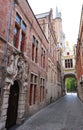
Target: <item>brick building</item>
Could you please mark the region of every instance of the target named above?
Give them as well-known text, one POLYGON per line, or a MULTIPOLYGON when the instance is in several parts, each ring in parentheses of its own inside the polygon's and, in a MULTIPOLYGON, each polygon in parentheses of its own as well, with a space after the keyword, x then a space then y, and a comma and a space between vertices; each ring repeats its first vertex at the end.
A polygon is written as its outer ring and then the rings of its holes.
POLYGON ((79 29, 78 38, 77 46, 76 53, 76 65, 77 79, 77 91, 78 95, 82 102, 83 100, 83 5, 82 7, 81 16, 79 29))
POLYGON ((56 37, 53 23, 52 10, 46 14, 48 16, 42 21, 47 23, 46 26, 42 27, 39 20, 34 14, 27 0, 4 0, 6 1, 1 0, 0 3, 0 57, 0 77, 1 81, 0 88, 0 129, 8 129, 14 125, 17 124, 22 123, 23 120, 28 116, 32 114, 37 111, 51 101, 56 100, 57 97, 58 99, 58 91, 61 95, 61 89, 57 86, 56 81, 57 83, 57 72, 56 55, 57 51, 56 50, 56 44, 57 40, 56 37))
POLYGON ((1 118, 0 125, 0 129, 5 129, 5 127, 8 129, 12 126, 16 124, 20 123, 24 120, 26 116, 31 114, 39 109, 43 106, 45 105, 46 99, 46 94, 47 66, 47 59, 48 59, 46 54, 47 54, 48 45, 48 41, 41 28, 34 14, 27 1, 25 0, 15 0, 17 1, 11 0, 7 0, 5 1, 1 0, 0 3, 0 29, 1 27, 0 34, 0 54, 1 72, 0 70, 1 76, 1 84, 0 88, 1 92, 0 95, 1 102, 0 107, 1 109, 0 114, 1 118))
MULTIPOLYGON (((60 26, 60 20, 61 20, 60 18, 56 20, 56 19, 53 18, 53 13, 52 9, 48 12, 36 15, 36 19, 37 18, 39 23, 47 38, 49 42, 48 49, 48 65, 47 80, 47 92, 46 96, 47 102, 57 100, 55 99, 59 98, 60 95, 61 97, 61 64, 60 66, 61 61, 61 57, 59 49, 61 50, 59 47, 57 50, 57 44, 59 43, 58 40, 57 36, 61 35, 61 29, 59 32, 59 27, 57 24, 59 20, 59 24, 60 26), (56 25, 57 27, 57 33, 56 30, 56 25)), ((61 40, 60 38, 59 40, 61 40)))

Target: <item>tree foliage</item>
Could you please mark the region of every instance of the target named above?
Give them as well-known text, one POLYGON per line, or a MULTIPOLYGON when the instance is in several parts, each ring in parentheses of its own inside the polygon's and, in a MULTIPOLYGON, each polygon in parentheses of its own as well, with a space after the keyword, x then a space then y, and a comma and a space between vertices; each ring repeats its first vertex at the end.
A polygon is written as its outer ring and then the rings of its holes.
POLYGON ((66 78, 66 82, 65 83, 67 91, 68 92, 75 92, 76 90, 76 82, 75 78, 66 78))

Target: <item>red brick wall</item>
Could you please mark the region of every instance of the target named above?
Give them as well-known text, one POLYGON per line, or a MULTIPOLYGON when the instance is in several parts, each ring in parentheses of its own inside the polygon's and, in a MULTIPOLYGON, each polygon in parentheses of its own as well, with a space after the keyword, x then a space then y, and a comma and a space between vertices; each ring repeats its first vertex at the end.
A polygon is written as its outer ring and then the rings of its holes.
MULTIPOLYGON (((28 4, 25 0, 18 0, 18 2, 19 4, 14 6, 16 7, 14 8, 12 16, 13 16, 12 19, 11 34, 12 34, 14 26, 14 22, 13 22, 15 18, 15 9, 18 12, 21 17, 25 22, 27 26, 26 35, 26 41, 25 52, 27 57, 29 68, 28 82, 26 98, 25 101, 26 99, 26 104, 25 109, 26 107, 26 113, 27 113, 29 105, 30 84, 30 77, 31 73, 37 74, 38 76, 38 82, 36 100, 37 100, 36 103, 37 107, 38 107, 40 103, 39 99, 40 101, 39 95, 40 97, 39 93, 40 89, 40 79, 42 76, 45 80, 46 82, 47 74, 47 68, 48 54, 47 56, 48 43, 47 38, 46 40, 45 36, 40 27, 39 24, 36 19, 28 4), (38 41, 38 63, 34 63, 34 61, 32 61, 32 56, 31 58, 32 54, 31 56, 32 52, 32 43, 33 35, 35 36, 38 41), (46 52, 46 57, 45 62, 46 60, 46 66, 44 70, 41 66, 41 49, 42 45, 45 48, 46 52)), ((35 109, 35 106, 32 108, 35 109)), ((11 43, 11 38, 10 41, 11 43)))
POLYGON ((8 24, 8 20, 9 8, 10 4, 9 0, 5 0, 4 2, 4 0, 0 0, 0 35, 4 37, 5 38, 6 37, 6 33, 8 24))
POLYGON ((77 79, 79 80, 82 74, 82 70, 81 63, 81 57, 80 57, 77 64, 76 69, 77 67, 77 79))

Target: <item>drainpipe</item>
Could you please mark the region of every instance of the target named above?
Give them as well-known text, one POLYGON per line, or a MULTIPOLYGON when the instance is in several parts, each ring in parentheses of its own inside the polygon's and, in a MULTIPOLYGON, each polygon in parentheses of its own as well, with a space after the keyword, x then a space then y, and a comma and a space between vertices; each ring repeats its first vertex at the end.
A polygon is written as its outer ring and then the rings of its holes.
POLYGON ((9 14, 8 19, 8 27, 6 33, 6 44, 3 56, 2 61, 2 66, 1 67, 2 71, 1 80, 1 96, 3 92, 2 92, 4 85, 6 74, 6 65, 7 59, 8 45, 9 38, 10 28, 11 20, 12 10, 15 2, 13 1, 15 0, 12 0, 10 4, 9 14))

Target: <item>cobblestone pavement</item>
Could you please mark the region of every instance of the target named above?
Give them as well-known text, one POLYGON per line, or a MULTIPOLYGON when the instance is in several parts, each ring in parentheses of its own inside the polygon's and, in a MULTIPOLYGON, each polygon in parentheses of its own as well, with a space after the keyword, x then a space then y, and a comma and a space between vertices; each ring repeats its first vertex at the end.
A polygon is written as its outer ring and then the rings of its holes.
POLYGON ((83 105, 77 97, 76 95, 70 94, 72 95, 67 95, 60 99, 54 103, 53 103, 45 108, 41 110, 37 113, 31 117, 22 125, 15 130, 83 130, 83 105))

